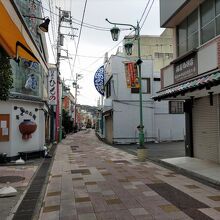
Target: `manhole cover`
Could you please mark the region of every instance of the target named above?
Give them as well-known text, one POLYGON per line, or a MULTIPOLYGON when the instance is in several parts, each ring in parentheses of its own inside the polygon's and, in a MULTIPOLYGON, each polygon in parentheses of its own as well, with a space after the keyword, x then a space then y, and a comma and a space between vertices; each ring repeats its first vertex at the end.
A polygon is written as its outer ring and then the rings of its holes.
POLYGON ((9 183, 18 182, 23 180, 26 178, 19 176, 1 176, 0 179, 0 183, 4 183, 11 182, 9 183))

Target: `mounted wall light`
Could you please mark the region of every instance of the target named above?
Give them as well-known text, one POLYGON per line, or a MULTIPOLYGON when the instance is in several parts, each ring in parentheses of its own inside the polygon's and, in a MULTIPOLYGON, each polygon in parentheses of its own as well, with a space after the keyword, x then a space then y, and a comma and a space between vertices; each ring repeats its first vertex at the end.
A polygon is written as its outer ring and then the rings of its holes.
POLYGON ((32 16, 27 15, 23 15, 23 17, 34 18, 35 19, 44 20, 44 22, 43 23, 39 25, 39 28, 44 32, 48 32, 49 22, 50 24, 50 19, 47 17, 43 18, 32 16))

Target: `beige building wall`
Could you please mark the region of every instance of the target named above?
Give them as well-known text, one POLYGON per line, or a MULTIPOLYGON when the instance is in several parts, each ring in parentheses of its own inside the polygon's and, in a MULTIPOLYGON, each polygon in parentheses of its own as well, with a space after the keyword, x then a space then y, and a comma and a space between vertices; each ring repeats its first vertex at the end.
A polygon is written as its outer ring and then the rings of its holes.
MULTIPOLYGON (((153 72, 160 72, 160 69, 168 65, 172 61, 174 56, 173 45, 173 30, 171 29, 165 29, 163 33, 159 36, 155 36, 141 35, 140 37, 141 56, 142 60, 145 59, 151 59, 153 60, 154 68, 153 72)), ((132 39, 127 39, 125 38, 124 42, 128 41, 132 41, 134 45, 133 46, 133 54, 130 56, 136 57, 138 53, 137 48, 137 40, 132 39)))

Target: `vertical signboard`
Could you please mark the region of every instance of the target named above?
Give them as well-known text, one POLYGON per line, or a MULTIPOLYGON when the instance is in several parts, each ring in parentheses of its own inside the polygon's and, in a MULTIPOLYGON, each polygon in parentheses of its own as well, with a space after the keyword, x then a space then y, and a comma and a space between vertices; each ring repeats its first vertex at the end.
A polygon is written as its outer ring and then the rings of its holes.
POLYGON ((125 63, 125 74, 127 86, 129 88, 137 88, 141 87, 139 85, 138 76, 137 67, 136 63, 132 62, 128 62, 130 63, 125 63))
POLYGON ((57 69, 55 68, 51 68, 49 69, 48 82, 48 96, 49 96, 48 100, 48 104, 51 105, 57 105, 57 69))

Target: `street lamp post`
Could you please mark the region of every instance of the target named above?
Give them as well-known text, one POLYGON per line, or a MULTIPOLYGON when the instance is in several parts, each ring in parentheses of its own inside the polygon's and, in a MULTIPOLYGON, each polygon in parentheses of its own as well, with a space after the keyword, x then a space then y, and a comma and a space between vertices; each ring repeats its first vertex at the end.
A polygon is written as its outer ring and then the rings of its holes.
MULTIPOLYGON (((138 127, 139 133, 139 142, 138 157, 140 161, 144 161, 146 158, 146 149, 144 145, 144 133, 143 129, 144 129, 143 121, 143 117, 142 98, 142 86, 141 63, 142 65, 140 46, 140 29, 139 22, 137 22, 137 26, 136 27, 130 24, 119 23, 115 23, 111 22, 106 18, 106 21, 114 26, 110 31, 112 32, 111 33, 113 41, 117 41, 118 40, 120 29, 115 25, 122 26, 128 26, 132 28, 135 32, 135 39, 137 40, 138 46, 138 59, 136 62, 136 63, 138 67, 138 71, 139 91, 139 107, 140 119, 140 123, 138 127), (140 152, 139 150, 140 148, 140 152), (141 155, 140 153, 141 151, 141 155)), ((132 48, 133 44, 131 42, 127 42, 124 46, 127 54, 130 55, 132 54, 132 48)))

